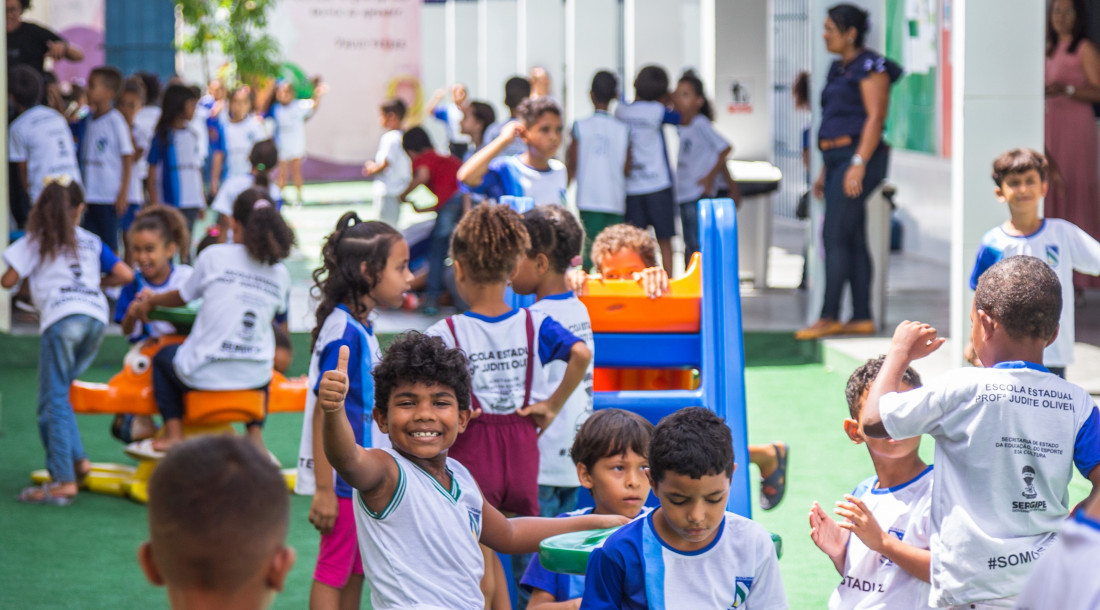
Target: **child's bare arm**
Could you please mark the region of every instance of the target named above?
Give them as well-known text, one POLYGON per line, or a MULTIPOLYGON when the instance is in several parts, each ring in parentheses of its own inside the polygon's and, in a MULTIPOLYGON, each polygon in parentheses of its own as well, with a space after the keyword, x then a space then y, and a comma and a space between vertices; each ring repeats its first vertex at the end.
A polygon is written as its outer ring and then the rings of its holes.
POLYGON ((18 282, 20 278, 18 272, 10 266, 0 278, 0 287, 7 289, 13 288, 18 282))
POLYGON ((101 281, 101 286, 105 287, 120 286, 128 284, 134 280, 134 274, 132 269, 124 261, 117 261, 106 276, 101 281))
POLYGON ((334 477, 332 467, 324 451, 323 426, 323 409, 315 409, 312 415, 313 427, 313 466, 315 477, 315 491, 308 516, 309 522, 322 534, 327 534, 331 532, 337 515, 337 501, 334 489, 334 477))
POLYGON ((363 175, 367 177, 372 177, 385 170, 389 166, 388 159, 384 159, 381 163, 372 160, 365 163, 363 170, 363 175))
POLYGON ((527 608, 530 610, 579 610, 581 602, 581 598, 573 599, 561 602, 556 602, 553 594, 533 586, 527 608))
POLYGON ((578 296, 584 296, 587 292, 586 287, 589 277, 582 269, 571 269, 565 273, 565 280, 568 288, 578 296))
POLYGON ((592 352, 583 341, 579 340, 570 347, 570 356, 562 379, 558 386, 547 400, 526 406, 517 410, 517 414, 530 417, 541 430, 545 430, 561 410, 567 400, 584 378, 592 358, 592 352))
POLYGON ((811 529, 810 536, 815 545, 830 558, 839 574, 843 575, 846 556, 847 543, 850 536, 850 532, 840 527, 838 523, 826 514, 819 504, 815 501, 812 505, 809 515, 809 521, 811 529))
MULTIPOLYGON (((29 191, 28 177, 27 162, 23 161, 18 163, 18 169, 19 179, 23 185, 24 191, 29 191)), ((31 204, 36 203, 32 201, 31 204)))
POLYGON ((574 136, 567 149, 566 156, 567 181, 571 182, 575 179, 577 166, 578 152, 578 145, 579 139, 574 136))
POLYGON ((898 565, 911 575, 925 582, 930 582, 930 551, 907 544, 882 529, 871 512, 861 500, 851 495, 845 495, 846 502, 837 502, 837 508, 833 511, 846 520, 838 525, 857 536, 870 550, 881 554, 898 565))
MULTIPOLYGON (((401 192, 397 199, 400 201, 406 201, 408 196, 413 190, 419 186, 427 184, 431 176, 430 170, 426 167, 418 167, 405 190, 401 192)), ((440 204, 445 203, 441 201, 440 204)))
POLYGON ((508 519, 486 501, 483 506, 481 542, 495 551, 507 554, 538 553, 540 543, 546 538, 564 533, 618 527, 630 521, 619 515, 584 515, 575 517, 551 518, 527 517, 508 519))
POLYGON ((1089 510, 1089 507, 1092 507, 1092 512, 1100 512, 1100 465, 1096 465, 1089 473, 1088 478, 1092 484, 1092 488, 1089 495, 1080 503, 1074 509, 1074 511, 1081 510, 1089 510))
POLYGON ((148 313, 157 307, 180 307, 186 305, 186 301, 181 297, 178 290, 175 290, 163 293, 151 294, 134 302, 131 307, 136 318, 144 322, 149 322, 148 313))
POLYGON ((861 427, 865 435, 874 438, 888 438, 889 436, 882 422, 879 406, 880 399, 883 395, 899 390, 904 372, 912 361, 925 357, 940 347, 946 339, 936 337, 936 329, 927 324, 907 320, 898 325, 880 371, 871 386, 861 416, 861 427))
POLYGON ((115 206, 116 215, 120 216, 124 215, 127 210, 129 201, 128 198, 130 181, 134 156, 132 155, 121 155, 122 165, 121 182, 116 199, 115 206))
POLYGON ((517 121, 513 121, 505 126, 498 137, 478 151, 460 167, 457 174, 458 180, 471 187, 477 187, 481 185, 485 175, 488 171, 490 162, 500 154, 517 136, 522 137, 524 129, 521 123, 517 121))

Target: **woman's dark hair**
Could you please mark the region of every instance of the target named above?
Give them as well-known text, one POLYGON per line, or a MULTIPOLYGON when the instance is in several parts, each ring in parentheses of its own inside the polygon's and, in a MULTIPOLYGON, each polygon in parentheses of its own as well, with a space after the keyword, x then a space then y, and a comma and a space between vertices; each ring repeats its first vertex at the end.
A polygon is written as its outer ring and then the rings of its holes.
POLYGON ((420 383, 447 387, 454 391, 460 411, 470 409, 470 378, 467 358, 459 348, 447 348, 440 337, 426 335, 413 330, 399 336, 387 349, 380 362, 373 370, 375 393, 375 407, 387 411, 391 394, 400 385, 420 383))
POLYGON ((805 71, 800 71, 796 77, 792 86, 792 91, 796 106, 800 108, 809 108, 811 103, 810 98, 810 78, 809 73, 805 71))
POLYGON ((17 108, 28 109, 38 104, 42 98, 42 94, 44 86, 42 76, 33 68, 28 65, 23 64, 12 67, 9 73, 8 82, 8 90, 14 101, 17 108))
POLYGON ((180 211, 176 208, 168 205, 158 204, 143 208, 136 216, 129 230, 131 234, 141 231, 149 230, 159 232, 165 244, 176 244, 180 253, 188 252, 190 245, 190 236, 186 220, 180 211))
POLYGON ((659 101, 663 96, 667 95, 669 86, 669 80, 667 72, 662 67, 654 65, 647 65, 640 70, 637 75, 634 82, 635 94, 635 98, 640 101, 659 101))
POLYGON ((184 112, 188 102, 199 98, 195 91, 185 85, 177 84, 170 84, 165 91, 162 103, 162 112, 155 129, 155 134, 159 141, 161 147, 166 150, 169 135, 174 127, 175 122, 184 112))
POLYGON ((433 148, 431 140, 427 132, 422 127, 413 127, 404 133, 402 139, 402 146, 406 153, 419 153, 433 148))
POLYGON ((865 37, 870 25, 868 12, 852 4, 838 4, 828 9, 827 13, 828 17, 837 27, 841 33, 846 33, 849 28, 854 28, 856 32, 854 43, 855 48, 863 48, 865 37))
POLYGON ((487 283, 508 281, 514 271, 519 256, 527 252, 530 247, 530 241, 521 216, 506 205, 477 205, 464 215, 452 235, 450 251, 452 258, 460 264, 464 273, 475 283, 487 283))
POLYGON ((523 215, 523 221, 528 233, 531 245, 526 254, 531 259, 541 253, 546 256, 552 269, 559 273, 565 273, 572 265, 573 259, 580 254, 584 238, 583 228, 574 215, 561 205, 553 204, 542 204, 530 210, 523 215))
POLYGON ((400 98, 391 98, 384 101, 380 106, 381 113, 386 114, 393 114, 400 120, 404 120, 407 110, 406 104, 400 98))
POLYGON ((600 410, 587 419, 577 432, 570 450, 570 457, 575 464, 584 464, 590 473, 600 459, 623 455, 629 450, 642 457, 648 457, 650 441, 654 430, 653 424, 639 415, 628 411, 613 408, 600 410))
POLYGON ((157 106, 160 99, 161 91, 161 85, 158 75, 148 72, 138 72, 135 76, 141 79, 145 88, 145 105, 150 106, 157 106))
POLYGON ((594 101, 602 104, 606 104, 618 97, 618 80, 615 74, 605 70, 600 70, 593 77, 590 90, 591 95, 594 101))
POLYGON ((492 106, 484 102, 478 101, 474 101, 470 103, 469 110, 477 121, 482 124, 483 130, 496 121, 495 111, 492 106))
POLYGON ((714 120, 712 106, 705 96, 703 82, 698 77, 693 70, 688 69, 683 73, 678 82, 682 84, 688 84, 696 95, 704 100, 699 112, 709 120, 714 120))
POLYGON ((274 169, 278 162, 278 151, 273 138, 260 141, 253 145, 249 155, 249 161, 253 169, 254 175, 254 186, 265 189, 269 188, 270 180, 270 172, 274 169))
POLYGON ((273 265, 286 258, 295 242, 294 232, 287 224, 272 201, 266 189, 252 187, 240 194, 234 203, 232 216, 242 228, 243 238, 236 238, 247 250, 248 254, 259 261, 269 265, 273 265))
MULTIPOLYGON (((1088 9, 1085 0, 1071 0, 1075 13, 1075 17, 1071 42, 1066 51, 1070 54, 1075 54, 1081 41, 1088 37, 1087 25, 1088 9)), ((1052 20, 1053 11, 1055 2, 1051 0, 1047 6, 1046 49, 1046 57, 1052 57, 1058 43, 1058 36, 1053 27, 1052 20)))
POLYGON ((393 244, 402 239, 402 234, 386 223, 378 221, 362 221, 354 211, 346 213, 338 220, 335 231, 327 237, 321 251, 322 263, 312 274, 314 285, 311 291, 313 297, 320 301, 316 311, 316 325, 311 333, 314 346, 324 322, 340 303, 347 305, 355 317, 361 318, 366 312, 360 298, 369 294, 377 284, 384 270, 393 244))
POLYGON ((687 407, 663 418, 655 428, 649 450, 650 473, 655 487, 662 481, 666 472, 671 472, 700 480, 703 476, 720 475, 731 477, 734 469, 734 457, 731 432, 725 421, 710 410, 700 407, 687 407))
POLYGON ((40 259, 46 260, 66 251, 76 254, 76 227, 80 220, 73 217, 73 211, 85 202, 83 190, 74 179, 64 186, 58 182, 52 182, 46 185, 29 213, 26 229, 26 233, 37 241, 40 259))
POLYGON ((505 86, 505 98, 504 103, 510 109, 514 109, 525 99, 531 95, 531 86, 529 80, 520 76, 513 76, 506 81, 505 86))

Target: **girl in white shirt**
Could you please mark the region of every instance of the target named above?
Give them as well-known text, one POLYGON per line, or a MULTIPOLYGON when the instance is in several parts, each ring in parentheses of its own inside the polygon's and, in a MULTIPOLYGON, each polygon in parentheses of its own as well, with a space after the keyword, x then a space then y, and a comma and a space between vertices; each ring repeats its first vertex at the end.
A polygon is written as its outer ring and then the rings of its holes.
POLYGON ((226 164, 225 181, 237 176, 248 176, 252 167, 248 159, 254 145, 268 137, 265 126, 253 111, 253 101, 251 89, 247 86, 242 86, 233 91, 229 99, 229 111, 223 125, 226 153, 226 164))
MULTIPOLYGON (((296 239, 265 190, 253 188, 242 193, 235 201, 231 223, 236 243, 209 246, 197 257, 193 275, 179 290, 146 296, 132 306, 137 318, 147 322, 149 311, 158 306, 177 307, 200 298, 204 299, 190 334, 183 344, 163 348, 153 359, 154 396, 164 420, 165 435, 153 442, 153 450, 164 451, 183 440, 182 427, 185 394, 193 390, 223 390, 266 389, 271 380, 275 346, 272 323, 278 315, 286 312, 290 284, 289 273, 281 261, 288 256, 296 239)), ((262 420, 248 422, 248 435, 262 445, 262 420)))
POLYGON ((39 431, 45 447, 51 482, 22 490, 18 497, 20 502, 69 505, 77 495, 78 481, 91 471, 69 398, 69 386, 92 362, 102 341, 108 317, 107 301, 100 287, 125 284, 133 279, 133 272, 93 234, 79 227, 79 220, 85 208, 83 190, 69 176, 61 176, 45 187, 29 215, 26 235, 10 245, 3 256, 8 268, 0 279, 3 289, 13 288, 23 278, 29 278, 33 304, 40 314, 41 341, 39 363, 38 418, 39 431))
MULTIPOLYGON (((200 148, 200 135, 191 126, 199 96, 185 85, 173 84, 166 89, 162 105, 162 113, 156 126, 147 156, 149 167, 146 180, 150 204, 164 203, 180 209, 187 220, 189 231, 193 231, 195 222, 206 205, 202 173, 203 157, 200 148)), ((183 253, 184 261, 189 260, 188 252, 183 253)))

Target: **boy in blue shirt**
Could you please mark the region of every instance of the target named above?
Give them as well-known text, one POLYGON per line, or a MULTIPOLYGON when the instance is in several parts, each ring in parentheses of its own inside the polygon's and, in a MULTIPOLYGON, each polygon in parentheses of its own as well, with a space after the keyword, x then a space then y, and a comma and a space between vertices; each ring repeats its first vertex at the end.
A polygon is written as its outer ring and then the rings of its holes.
MULTIPOLYGON (((639 415, 618 409, 605 409, 593 414, 578 430, 569 454, 575 464, 581 484, 590 491, 595 505, 558 515, 564 517, 588 514, 616 514, 632 519, 648 514, 651 508, 644 506, 650 490, 647 476, 649 443, 653 432, 653 425, 639 415)), ((550 608, 561 607, 553 604, 572 601, 578 605, 585 588, 585 576, 554 573, 543 567, 536 559, 529 563, 519 584, 530 592, 528 610, 537 610, 545 604, 550 608)))
POLYGON ((644 518, 627 524, 608 538, 603 547, 594 551, 588 563, 582 609, 717 608, 787 609, 775 548, 768 533, 761 525, 725 510, 735 467, 730 430, 722 419, 707 409, 690 406, 664 418, 656 427, 649 449, 649 480, 661 506, 644 518))

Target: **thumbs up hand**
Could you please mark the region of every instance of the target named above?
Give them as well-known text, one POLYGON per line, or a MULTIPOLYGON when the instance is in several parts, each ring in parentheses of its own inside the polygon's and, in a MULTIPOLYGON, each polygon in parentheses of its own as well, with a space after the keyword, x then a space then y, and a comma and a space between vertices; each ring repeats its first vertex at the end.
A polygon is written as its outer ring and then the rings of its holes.
POLYGON ((324 412, 331 413, 341 411, 344 407, 344 400, 349 387, 349 380, 347 374, 347 369, 350 352, 348 346, 341 346, 339 351, 337 367, 324 373, 318 387, 318 399, 317 403, 324 412))

